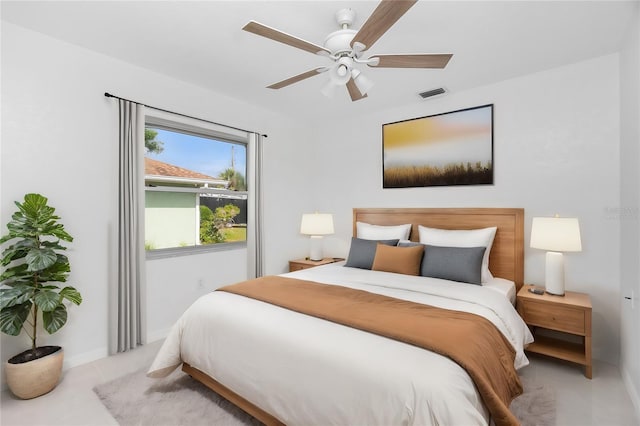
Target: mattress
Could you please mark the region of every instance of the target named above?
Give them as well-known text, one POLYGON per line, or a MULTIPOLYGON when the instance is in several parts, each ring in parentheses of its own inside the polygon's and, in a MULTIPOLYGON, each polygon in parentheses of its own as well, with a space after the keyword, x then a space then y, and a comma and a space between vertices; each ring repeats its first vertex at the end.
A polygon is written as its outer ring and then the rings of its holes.
MULTIPOLYGON (((490 419, 472 380, 463 368, 448 358, 414 346, 298 313, 248 298, 224 292, 214 292, 198 299, 175 324, 148 372, 151 377, 163 377, 184 362, 202 371, 228 388, 289 425, 308 424, 418 424, 422 425, 453 424, 488 424, 490 419)), ((505 295, 493 288, 440 280, 344 267, 340 263, 284 274, 290 277, 353 288, 435 306, 472 312, 487 318, 502 332, 517 352, 513 366, 520 368, 528 363, 523 348, 533 337, 505 295)))

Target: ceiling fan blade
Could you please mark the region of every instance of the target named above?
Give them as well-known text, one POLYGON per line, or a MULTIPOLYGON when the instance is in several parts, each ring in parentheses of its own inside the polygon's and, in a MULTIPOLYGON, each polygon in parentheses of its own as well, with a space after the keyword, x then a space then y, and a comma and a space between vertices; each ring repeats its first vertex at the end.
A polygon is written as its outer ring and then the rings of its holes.
POLYGON ((352 77, 347 83, 346 86, 352 101, 356 101, 364 98, 368 96, 366 94, 362 95, 355 83, 355 82, 352 77))
POLYGON ((386 68, 435 68, 440 69, 445 67, 453 55, 451 54, 401 54, 397 55, 376 55, 369 59, 375 58, 379 59, 378 65, 369 64, 371 67, 386 68))
POLYGON ((323 47, 304 40, 267 26, 254 21, 251 21, 243 27, 243 30, 295 47, 315 54, 330 54, 331 52, 327 49, 323 47))
POLYGON ((378 6, 353 38, 351 42, 352 48, 356 42, 361 43, 364 47, 362 51, 368 49, 401 17, 418 1, 416 0, 382 0, 378 6))
POLYGON ((279 82, 278 82, 266 87, 272 89, 279 89, 295 83, 300 81, 314 76, 324 72, 330 68, 324 67, 320 67, 300 74, 289 78, 279 82))

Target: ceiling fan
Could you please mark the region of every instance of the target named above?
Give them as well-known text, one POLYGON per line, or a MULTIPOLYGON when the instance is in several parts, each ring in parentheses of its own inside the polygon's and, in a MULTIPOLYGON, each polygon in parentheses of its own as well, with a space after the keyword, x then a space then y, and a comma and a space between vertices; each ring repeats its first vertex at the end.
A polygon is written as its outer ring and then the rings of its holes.
POLYGON ((453 55, 449 54, 396 54, 374 55, 363 60, 362 55, 368 49, 415 4, 418 0, 382 0, 372 14, 358 31, 350 28, 355 18, 355 12, 351 9, 342 9, 335 14, 341 29, 330 33, 326 38, 323 46, 312 43, 257 22, 251 21, 244 26, 243 30, 331 59, 335 63, 329 66, 316 68, 267 86, 271 89, 279 89, 328 71, 330 78, 321 92, 331 98, 337 87, 345 85, 353 102, 366 97, 373 84, 356 66, 360 64, 381 68, 431 68, 440 69, 445 67, 453 55))

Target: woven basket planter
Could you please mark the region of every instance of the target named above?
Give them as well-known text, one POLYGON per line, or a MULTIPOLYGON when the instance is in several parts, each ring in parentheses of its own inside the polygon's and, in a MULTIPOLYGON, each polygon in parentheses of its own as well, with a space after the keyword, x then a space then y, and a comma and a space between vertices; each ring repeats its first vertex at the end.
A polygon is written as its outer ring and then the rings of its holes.
POLYGON ((31 399, 40 396, 49 392, 56 387, 61 376, 64 356, 64 351, 60 346, 51 347, 53 352, 40 358, 34 359, 26 362, 16 363, 10 362, 15 360, 25 353, 20 354, 5 363, 5 368, 6 380, 9 387, 13 394, 22 399, 31 399))

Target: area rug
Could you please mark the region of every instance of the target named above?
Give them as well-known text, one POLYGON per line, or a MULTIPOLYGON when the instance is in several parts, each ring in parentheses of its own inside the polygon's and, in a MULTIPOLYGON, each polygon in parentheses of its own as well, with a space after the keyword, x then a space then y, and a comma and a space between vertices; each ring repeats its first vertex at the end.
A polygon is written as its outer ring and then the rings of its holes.
MULTIPOLYGON (((137 425, 172 426, 212 425, 227 426, 258 425, 262 424, 178 369, 165 379, 151 379, 146 377, 144 369, 94 387, 94 391, 121 426, 137 425)), ((525 393, 514 400, 510 408, 521 421, 523 426, 542 426, 555 424, 555 400, 553 392, 545 386, 533 382, 529 379, 523 378, 525 393)))

